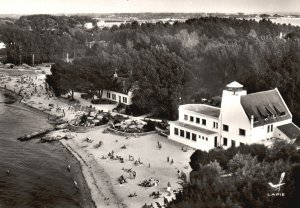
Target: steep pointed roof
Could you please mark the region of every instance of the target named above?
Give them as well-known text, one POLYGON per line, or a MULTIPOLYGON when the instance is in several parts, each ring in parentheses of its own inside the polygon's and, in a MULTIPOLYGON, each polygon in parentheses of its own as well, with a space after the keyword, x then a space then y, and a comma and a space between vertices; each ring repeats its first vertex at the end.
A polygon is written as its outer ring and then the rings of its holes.
POLYGON ((241 104, 250 121, 252 115, 254 118, 254 127, 276 122, 292 118, 290 112, 280 94, 278 90, 274 89, 275 90, 261 91, 263 92, 254 93, 242 96, 241 97, 241 104))

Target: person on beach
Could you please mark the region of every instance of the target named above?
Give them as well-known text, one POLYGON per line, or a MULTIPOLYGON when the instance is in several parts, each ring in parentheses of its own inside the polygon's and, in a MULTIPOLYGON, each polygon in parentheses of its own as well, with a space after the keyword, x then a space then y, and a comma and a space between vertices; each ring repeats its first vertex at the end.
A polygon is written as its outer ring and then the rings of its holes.
POLYGON ((182 175, 180 170, 177 170, 178 178, 179 180, 181 178, 181 174, 182 175))
POLYGON ((71 170, 71 166, 69 165, 67 165, 67 169, 69 173, 71 170))
POLYGON ((167 193, 168 191, 171 196, 171 186, 170 182, 168 182, 167 187, 167 193))
POLYGON ((79 188, 77 182, 74 180, 74 183, 77 188, 78 190, 79 188))
POLYGON ((162 197, 164 198, 164 203, 165 205, 169 203, 168 199, 166 197, 162 197))

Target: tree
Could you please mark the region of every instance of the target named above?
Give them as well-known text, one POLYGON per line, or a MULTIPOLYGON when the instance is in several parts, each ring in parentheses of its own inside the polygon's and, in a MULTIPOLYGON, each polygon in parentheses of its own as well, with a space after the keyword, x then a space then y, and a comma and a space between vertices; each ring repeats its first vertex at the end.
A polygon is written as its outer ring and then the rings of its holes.
POLYGON ((173 53, 170 53, 168 49, 164 46, 151 47, 150 51, 142 49, 139 56, 139 70, 137 70, 134 79, 137 80, 137 87, 134 91, 134 95, 133 102, 138 106, 142 108, 147 109, 155 116, 165 117, 171 119, 176 119, 177 107, 180 94, 183 86, 184 66, 183 61, 177 56, 173 53))
POLYGON ((88 84, 82 79, 82 76, 83 72, 82 72, 76 68, 73 64, 68 64, 61 62, 59 62, 54 65, 53 65, 51 69, 52 75, 48 75, 46 80, 49 85, 53 89, 54 93, 58 96, 66 94, 70 92, 72 94, 70 95, 72 100, 74 99, 74 92, 83 88, 88 84))

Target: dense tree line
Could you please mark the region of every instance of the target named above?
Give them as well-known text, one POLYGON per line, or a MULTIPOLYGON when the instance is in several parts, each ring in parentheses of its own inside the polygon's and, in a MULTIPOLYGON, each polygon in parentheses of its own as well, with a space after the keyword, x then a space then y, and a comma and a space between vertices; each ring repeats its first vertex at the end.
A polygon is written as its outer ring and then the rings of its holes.
POLYGON ((119 76, 128 77, 130 86, 133 90, 134 97, 133 101, 135 105, 147 112, 151 112, 155 116, 160 116, 165 118, 176 119, 177 108, 180 92, 183 88, 184 68, 184 63, 175 53, 171 53, 166 47, 162 46, 151 47, 150 49, 143 49, 139 51, 135 50, 127 50, 120 46, 116 45, 108 50, 100 49, 96 53, 93 49, 87 57, 75 60, 72 64, 60 63, 55 64, 52 68, 52 75, 47 77, 48 82, 58 96, 70 92, 72 95, 75 90, 83 92, 89 91, 101 98, 104 89, 109 89, 118 91, 122 88, 113 79, 113 74, 116 70, 119 76), (134 57, 134 61, 133 59, 127 57, 134 57), (128 68, 132 70, 128 72, 128 68))
MULTIPOLYGON (((198 102, 204 97, 211 97, 220 94, 225 85, 234 80, 238 81, 244 85, 249 92, 253 92, 277 87, 287 102, 294 115, 300 115, 300 101, 297 95, 300 90, 299 79, 300 53, 300 31, 299 27, 275 24, 265 19, 259 22, 232 18, 205 17, 190 19, 185 22, 176 22, 172 25, 168 23, 142 23, 134 22, 101 29, 97 28, 87 31, 75 26, 75 22, 83 23, 85 19, 77 19, 73 17, 55 17, 47 15, 22 17, 13 25, 7 26, 7 28, 0 27, 1 38, 8 44, 8 60, 19 63, 20 49, 25 59, 30 63, 34 51, 36 60, 53 61, 65 58, 67 51, 72 58, 75 54, 77 65, 83 70, 90 70, 86 61, 91 61, 99 66, 93 66, 96 71, 103 70, 112 75, 115 69, 120 73, 126 76, 132 75, 133 81, 140 81, 141 90, 136 90, 135 102, 142 107, 147 107, 144 103, 149 103, 148 107, 155 114, 161 114, 169 118, 176 118, 177 102, 186 103, 198 102), (146 87, 153 92, 159 93, 163 97, 154 96, 153 104, 149 102, 149 96, 143 95, 142 89, 146 87), (144 78, 145 75, 150 75, 160 81, 155 84, 149 83, 156 80, 144 78), (92 48, 86 46, 86 41, 95 41, 92 48), (41 26, 32 26, 32 30, 24 29, 33 23, 41 26), (167 102, 172 104, 170 109, 165 107, 167 102), (161 57, 169 60, 163 63, 161 57), (284 34, 283 38, 279 38, 280 33, 284 34), (168 76, 175 73, 177 76, 168 76), (161 71, 159 67, 167 71, 161 71), (157 106, 156 110, 151 108, 157 106), (174 86, 170 83, 174 82, 174 86)), ((101 75, 92 78, 102 80, 101 75)))
POLYGON ((177 22, 173 25, 160 23, 155 24, 145 23, 140 25, 136 23, 128 24, 124 24, 119 27, 115 26, 98 34, 97 38, 108 41, 111 43, 118 44, 125 48, 130 48, 138 50, 151 48, 154 45, 164 45, 182 59, 185 65, 185 78, 184 87, 181 93, 183 103, 194 102, 198 102, 204 95, 209 96, 213 96, 220 93, 226 84, 234 80, 241 82, 246 87, 249 92, 253 92, 277 87, 283 95, 293 113, 298 113, 299 109, 296 94, 299 90, 299 82, 298 80, 300 55, 299 40, 299 28, 288 25, 283 25, 275 24, 268 20, 263 20, 259 22, 253 20, 249 20, 226 19, 214 17, 209 17, 205 18, 190 19, 183 23, 177 22), (279 38, 280 33, 283 33, 283 39, 279 38))
POLYGON ((200 150, 196 150, 191 157, 190 164, 193 170, 190 175, 191 183, 185 185, 183 191, 177 194, 176 199, 171 202, 168 206, 173 208, 178 207, 182 208, 187 207, 191 208, 195 207, 239 207, 248 208, 270 207, 274 208, 279 207, 299 207, 300 203, 299 197, 300 191, 299 187, 300 177, 300 152, 294 145, 281 142, 277 142, 272 148, 267 148, 262 145, 241 146, 237 148, 231 148, 227 150, 212 150, 208 153, 200 150), (280 193, 284 193, 284 196, 274 196, 274 190, 270 187, 269 183, 277 184, 281 175, 285 171, 284 185, 280 188, 280 193))
POLYGON ((57 60, 65 59, 68 52, 70 58, 85 56, 86 48, 87 50, 86 42, 91 40, 92 33, 84 29, 82 24, 89 22, 96 24, 95 20, 89 17, 83 16, 69 16, 71 17, 64 16, 42 15, 31 15, 27 16, 22 16, 14 22, 0 24, 0 40, 6 44, 7 62, 17 64, 26 63, 31 65, 43 62, 54 62, 57 60))

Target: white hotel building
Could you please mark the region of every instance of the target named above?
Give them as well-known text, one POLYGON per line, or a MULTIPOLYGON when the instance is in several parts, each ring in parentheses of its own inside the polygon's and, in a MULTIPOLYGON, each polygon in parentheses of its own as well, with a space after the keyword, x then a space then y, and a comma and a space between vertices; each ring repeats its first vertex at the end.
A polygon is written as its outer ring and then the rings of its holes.
POLYGON ((220 108, 202 104, 188 104, 179 106, 179 120, 170 123, 170 134, 169 138, 176 141, 192 147, 206 151, 218 147, 228 148, 232 146, 237 146, 245 144, 262 143, 273 138, 288 139, 294 139, 300 135, 300 130, 296 125, 292 123, 292 115, 280 94, 277 88, 272 90, 249 94, 244 90, 242 85, 236 82, 231 82, 223 92, 222 99, 220 108))

